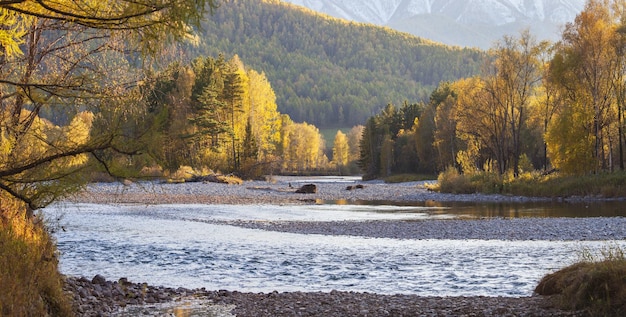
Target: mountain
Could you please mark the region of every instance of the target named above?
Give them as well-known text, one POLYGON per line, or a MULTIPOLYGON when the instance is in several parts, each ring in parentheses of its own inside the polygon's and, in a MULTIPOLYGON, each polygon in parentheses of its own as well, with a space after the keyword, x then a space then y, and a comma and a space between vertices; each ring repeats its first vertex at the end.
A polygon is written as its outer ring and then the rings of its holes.
POLYGON ((476 47, 486 49, 506 34, 515 36, 521 30, 528 28, 538 39, 557 40, 560 36, 560 29, 568 22, 573 22, 576 16, 584 7, 586 0, 282 0, 290 3, 306 7, 316 11, 347 20, 374 24, 388 27, 449 45, 476 47))
POLYGON ((203 24, 195 44, 184 47, 171 55, 192 59, 198 56, 215 56, 223 53, 227 59, 237 54, 245 65, 259 72, 264 72, 275 91, 279 111, 289 115, 294 121, 311 123, 319 127, 348 127, 363 123, 390 102, 400 107, 406 101, 413 103, 427 99, 441 81, 451 81, 477 74, 486 55, 481 50, 446 46, 389 29, 368 24, 349 22, 317 13, 308 9, 274 0, 231 0, 223 2, 203 24))

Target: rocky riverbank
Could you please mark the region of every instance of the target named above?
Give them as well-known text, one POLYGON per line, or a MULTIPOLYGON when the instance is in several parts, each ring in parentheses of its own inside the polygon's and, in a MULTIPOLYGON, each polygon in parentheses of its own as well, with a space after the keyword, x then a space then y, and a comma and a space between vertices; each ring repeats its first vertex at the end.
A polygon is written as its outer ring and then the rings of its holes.
MULTIPOLYGON (((423 297, 412 295, 388 295, 333 291, 329 292, 247 293, 234 290, 213 290, 158 287, 121 280, 112 282, 97 276, 91 279, 67 277, 66 289, 73 297, 75 309, 79 316, 100 316, 167 315, 175 311, 180 303, 194 302, 184 316, 207 316, 210 309, 212 316, 462 316, 584 316, 581 312, 562 311, 553 307, 550 298, 536 296, 519 298, 497 297, 423 297), (166 315, 159 303, 167 303, 169 309, 166 315)), ((91 184, 86 191, 69 200, 73 202, 114 204, 123 203, 150 204, 307 204, 324 201, 386 200, 400 202, 430 201, 493 202, 527 202, 543 199, 482 195, 454 195, 435 193, 428 190, 424 182, 389 184, 378 182, 318 182, 314 179, 299 183, 287 178, 268 182, 246 182, 240 186, 208 183, 163 184, 159 183, 111 184, 91 184), (296 190, 301 184, 317 183, 317 192, 312 194, 296 194, 296 190)), ((626 239, 626 223, 623 218, 563 219, 546 219, 533 218, 525 219, 393 221, 385 222, 319 222, 313 223, 291 222, 232 222, 227 224, 259 229, 311 234, 346 235, 406 239, 497 239, 520 240, 617 240, 626 239)))
POLYGON ((554 308, 550 298, 537 296, 520 298, 490 297, 421 297, 413 295, 383 295, 368 293, 342 292, 335 291, 327 292, 246 293, 234 291, 156 287, 139 283, 132 283, 123 278, 118 281, 107 281, 99 275, 91 279, 71 277, 67 277, 65 289, 72 295, 75 309, 79 316, 175 316, 209 316, 228 317, 233 316, 246 317, 316 316, 323 317, 358 316, 482 316, 584 316, 583 312, 565 311, 554 308))

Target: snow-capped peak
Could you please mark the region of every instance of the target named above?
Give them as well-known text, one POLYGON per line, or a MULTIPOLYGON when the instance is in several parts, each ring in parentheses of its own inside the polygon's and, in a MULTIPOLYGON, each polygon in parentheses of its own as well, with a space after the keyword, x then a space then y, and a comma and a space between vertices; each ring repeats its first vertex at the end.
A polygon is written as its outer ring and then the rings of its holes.
MULTIPOLYGON (((478 33, 490 38, 501 35, 511 29, 528 27, 536 29, 538 38, 555 38, 558 28, 564 24, 573 21, 575 17, 584 7, 586 0, 282 0, 298 5, 304 6, 316 11, 344 19, 387 26, 418 35, 423 36, 425 32, 417 27, 427 28, 428 34, 436 34, 438 28, 449 33, 450 28, 449 23, 458 23, 460 27, 471 33, 476 29, 478 33), (430 18, 431 23, 423 27, 424 20, 430 18), (501 32, 494 28, 501 27, 507 28, 501 32), (447 24, 439 27, 438 22, 447 24)), ((464 43, 450 43, 448 44, 467 45, 464 43)), ((442 39, 450 35, 443 34, 442 39)), ((447 41, 430 37, 434 40, 447 41)))

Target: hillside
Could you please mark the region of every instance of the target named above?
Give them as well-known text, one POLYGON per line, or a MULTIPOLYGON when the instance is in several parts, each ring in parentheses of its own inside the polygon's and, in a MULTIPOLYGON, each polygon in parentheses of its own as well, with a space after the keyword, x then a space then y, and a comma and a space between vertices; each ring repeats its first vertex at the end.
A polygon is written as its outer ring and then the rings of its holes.
POLYGON ((453 48, 438 44, 385 28, 348 22, 322 15, 306 9, 277 1, 255 0, 232 0, 223 3, 205 23, 197 45, 183 48, 178 54, 187 54, 187 58, 203 55, 217 56, 220 52, 228 57, 237 54, 246 65, 267 75, 276 93, 280 112, 288 114, 296 121, 305 121, 321 127, 342 127, 363 124, 367 118, 389 103, 400 104, 405 101, 414 102, 428 97, 436 85, 443 80, 451 80, 476 74, 483 59, 483 53, 477 50, 453 48))

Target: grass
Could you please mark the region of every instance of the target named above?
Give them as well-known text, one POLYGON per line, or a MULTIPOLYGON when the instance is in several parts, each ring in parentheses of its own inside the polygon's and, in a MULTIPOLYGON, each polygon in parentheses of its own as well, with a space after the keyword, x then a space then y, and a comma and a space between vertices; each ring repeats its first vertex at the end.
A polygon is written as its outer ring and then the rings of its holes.
POLYGON ((9 198, 2 196, 0 202, 0 316, 73 316, 69 299, 62 290, 63 278, 58 271, 58 260, 56 256, 56 246, 50 237, 39 218, 27 219, 24 207, 9 198))
POLYGON ((550 295, 555 296, 555 303, 563 309, 580 310, 584 311, 591 316, 626 316, 626 260, 623 250, 617 247, 612 247, 602 251, 600 258, 592 255, 586 251, 583 259, 579 262, 556 272, 545 276, 536 287, 535 292, 540 295, 550 295))
POLYGON ((468 175, 458 173, 453 167, 439 174, 437 187, 432 189, 442 192, 451 193, 472 193, 499 194, 534 197, 596 197, 607 198, 626 197, 626 172, 621 172, 585 175, 565 175, 556 173, 549 175, 544 175, 538 172, 532 172, 524 173, 515 179, 511 174, 499 175, 495 173, 479 172, 468 175))

